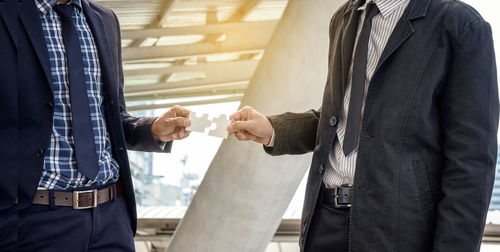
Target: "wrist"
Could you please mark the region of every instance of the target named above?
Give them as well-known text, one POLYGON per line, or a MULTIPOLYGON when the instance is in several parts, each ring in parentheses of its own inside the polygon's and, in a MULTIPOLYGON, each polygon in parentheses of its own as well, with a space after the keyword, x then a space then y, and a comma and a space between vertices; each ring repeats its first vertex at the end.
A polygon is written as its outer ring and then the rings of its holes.
POLYGON ((151 126, 151 134, 154 140, 157 141, 161 141, 158 133, 158 126, 157 124, 158 116, 153 122, 151 126))
POLYGON ((274 130, 273 131, 271 137, 266 138, 265 141, 264 145, 267 147, 273 147, 274 145, 275 139, 275 135, 276 137, 274 130))

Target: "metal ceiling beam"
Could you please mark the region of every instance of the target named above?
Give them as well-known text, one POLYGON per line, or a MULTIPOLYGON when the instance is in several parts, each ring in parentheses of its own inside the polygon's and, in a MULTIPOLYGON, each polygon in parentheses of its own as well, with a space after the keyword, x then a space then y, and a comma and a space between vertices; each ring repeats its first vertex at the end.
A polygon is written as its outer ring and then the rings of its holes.
POLYGON ((202 35, 218 33, 229 33, 245 31, 256 31, 273 33, 278 21, 265 21, 261 22, 240 22, 226 23, 210 24, 203 26, 174 27, 164 28, 154 28, 138 30, 128 30, 122 31, 122 39, 141 39, 149 37, 156 37, 169 36, 198 34, 202 35))
MULTIPOLYGON (((166 23, 167 17, 169 13, 173 8, 177 0, 164 0, 160 8, 160 10, 158 16, 154 19, 152 23, 147 26, 149 28, 154 28, 161 27, 166 23)), ((146 37, 143 37, 143 38, 135 40, 128 46, 130 47, 138 47, 144 42, 146 37)))
POLYGON ((247 84, 252 77, 255 69, 251 62, 243 62, 243 64, 224 64, 226 68, 216 67, 216 64, 211 64, 206 69, 205 78, 200 78, 183 81, 161 83, 142 85, 125 85, 124 90, 125 95, 132 96, 133 93, 154 92, 160 92, 165 89, 184 88, 211 85, 217 85, 223 83, 243 83, 247 84))
MULTIPOLYGON (((217 24, 219 23, 218 16, 217 17, 218 12, 216 8, 212 7, 211 7, 209 11, 207 11, 206 16, 206 21, 205 23, 206 25, 217 24)), ((201 43, 206 42, 215 42, 224 34, 222 33, 212 33, 214 34, 209 34, 205 35, 205 37, 201 42, 200 40, 201 43)))
POLYGON ((214 83, 192 86, 193 85, 176 86, 172 87, 172 84, 166 83, 142 86, 137 86, 135 90, 131 91, 127 89, 124 94, 125 98, 142 96, 161 95, 176 95, 181 94, 185 95, 193 93, 193 94, 202 92, 206 92, 212 94, 216 94, 220 91, 230 91, 246 89, 248 85, 249 81, 234 81, 236 82, 214 83))
POLYGON ((166 24, 168 14, 173 8, 174 7, 177 0, 164 0, 163 4, 161 8, 155 25, 154 23, 153 25, 160 26, 160 27, 166 24))
POLYGON ((244 4, 228 19, 231 21, 237 20, 238 21, 242 21, 248 17, 252 12, 259 4, 262 0, 246 0, 244 4))
POLYGON ((169 103, 158 104, 146 105, 133 106, 127 107, 127 111, 134 111, 149 110, 156 109, 169 108, 178 105, 185 107, 185 106, 202 105, 220 103, 239 101, 240 101, 243 95, 234 95, 236 96, 231 96, 223 98, 215 99, 211 99, 192 101, 181 102, 169 103))
POLYGON ((223 44, 211 43, 191 44, 187 45, 165 46, 146 47, 136 48, 123 48, 123 61, 143 60, 163 58, 172 59, 180 59, 198 56, 226 53, 260 53, 264 51, 267 43, 254 38, 252 43, 245 43, 245 45, 237 45, 227 46, 223 44))
POLYGON ((126 102, 143 101, 165 100, 172 99, 197 98, 198 97, 208 97, 228 95, 244 95, 245 91, 246 91, 246 87, 242 89, 226 90, 215 90, 215 93, 213 90, 201 92, 188 93, 170 94, 157 94, 141 96, 126 97, 126 102))
POLYGON ((253 73, 258 65, 259 61, 255 60, 246 60, 242 61, 235 61, 215 63, 211 63, 191 65, 176 65, 168 67, 156 68, 150 68, 131 70, 125 70, 124 75, 128 77, 131 76, 154 75, 163 74, 170 74, 182 72, 206 72, 213 75, 214 74, 239 73, 243 71, 246 72, 253 73))
POLYGON ((155 1, 142 1, 120 0, 98 0, 97 2, 100 4, 105 6, 109 8, 119 8, 128 9, 147 8, 154 8, 157 10, 160 4, 155 1))
POLYGON ((147 48, 126 48, 132 50, 124 50, 123 61, 141 61, 155 59, 182 59, 200 56, 206 56, 227 53, 243 54, 252 53, 263 53, 265 46, 245 47, 232 49, 226 48, 220 48, 213 44, 196 44, 198 45, 176 46, 171 46, 147 48))

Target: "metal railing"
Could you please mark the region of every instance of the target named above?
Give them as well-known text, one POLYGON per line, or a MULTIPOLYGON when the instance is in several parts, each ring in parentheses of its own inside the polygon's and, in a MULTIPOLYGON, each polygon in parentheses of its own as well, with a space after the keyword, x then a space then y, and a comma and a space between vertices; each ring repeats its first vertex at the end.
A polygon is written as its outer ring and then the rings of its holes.
MULTIPOLYGON (((159 251, 164 251, 177 226, 181 219, 170 219, 160 218, 158 219, 138 219, 138 229, 135 241, 140 242, 147 243, 148 251, 152 252, 159 251)), ((271 242, 284 243, 298 243, 298 239, 300 234, 300 219, 283 219, 280 224, 271 242)), ((484 231, 483 242, 488 243, 500 243, 500 225, 491 224, 487 224, 484 231)))

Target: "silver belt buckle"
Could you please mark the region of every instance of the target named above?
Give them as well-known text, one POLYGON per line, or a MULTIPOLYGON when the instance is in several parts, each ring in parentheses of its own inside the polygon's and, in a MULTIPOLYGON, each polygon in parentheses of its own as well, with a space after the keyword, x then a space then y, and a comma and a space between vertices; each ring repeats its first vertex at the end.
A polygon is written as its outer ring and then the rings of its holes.
POLYGON ((73 209, 77 210, 94 208, 97 207, 97 191, 95 188, 94 190, 78 191, 73 191, 73 209), (85 193, 92 193, 92 196, 93 204, 89 206, 81 207, 79 205, 79 195, 85 193))
POLYGON ((338 190, 340 189, 338 188, 344 187, 348 187, 350 186, 343 185, 339 187, 335 187, 335 195, 334 204, 335 208, 351 208, 351 204, 350 203, 346 204, 342 203, 338 203, 339 194, 338 190))

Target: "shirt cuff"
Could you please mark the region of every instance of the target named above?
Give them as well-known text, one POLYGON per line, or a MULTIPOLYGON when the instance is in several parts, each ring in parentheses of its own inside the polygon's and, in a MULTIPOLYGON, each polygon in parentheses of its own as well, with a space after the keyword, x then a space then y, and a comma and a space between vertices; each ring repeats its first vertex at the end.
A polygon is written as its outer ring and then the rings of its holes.
POLYGON ((275 136, 275 132, 273 129, 273 133, 270 141, 268 145, 264 145, 267 147, 273 147, 274 145, 276 134, 275 136))
POLYGON ((157 142, 157 143, 162 151, 165 151, 165 148, 167 144, 166 142, 158 141, 157 142))

